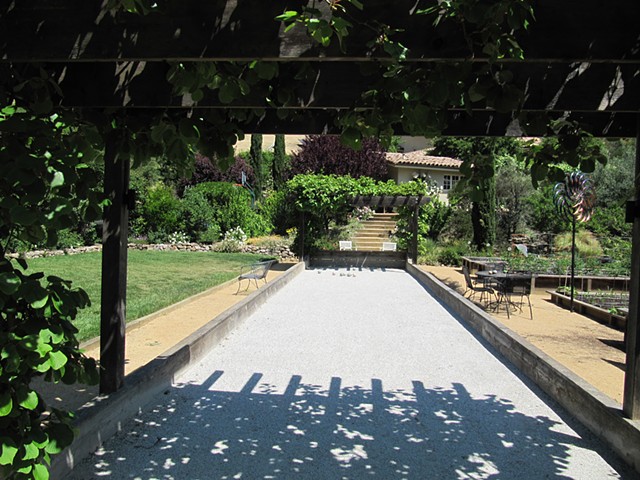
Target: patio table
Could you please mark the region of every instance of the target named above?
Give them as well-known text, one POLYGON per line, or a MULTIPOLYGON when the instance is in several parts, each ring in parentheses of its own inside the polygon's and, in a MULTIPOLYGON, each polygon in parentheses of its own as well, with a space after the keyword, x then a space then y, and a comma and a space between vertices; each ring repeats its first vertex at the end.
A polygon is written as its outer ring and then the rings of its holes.
POLYGON ((511 301, 509 294, 513 293, 510 289, 514 282, 520 285, 524 282, 531 282, 532 278, 532 274, 528 273, 511 273, 496 271, 489 271, 485 270, 476 272, 477 277, 486 284, 496 288, 498 293, 497 300, 494 305, 488 305, 487 308, 499 312, 500 306, 504 304, 508 317, 510 306, 521 311, 521 305, 511 301))

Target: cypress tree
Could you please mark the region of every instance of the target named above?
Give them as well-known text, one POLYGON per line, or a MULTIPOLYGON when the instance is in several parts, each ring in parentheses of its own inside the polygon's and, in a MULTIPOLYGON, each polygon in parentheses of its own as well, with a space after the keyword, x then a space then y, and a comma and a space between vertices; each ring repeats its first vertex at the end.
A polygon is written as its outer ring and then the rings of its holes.
MULTIPOLYGON (((473 226, 473 244, 480 250, 495 245, 496 239, 496 190, 495 175, 489 176, 482 176, 479 185, 479 187, 483 194, 482 200, 472 202, 471 218, 473 226)), ((495 165, 495 156, 489 155, 482 161, 491 163, 494 168, 495 165)))
POLYGON ((255 183, 253 186, 254 191, 257 199, 262 198, 262 191, 264 184, 263 158, 262 154, 263 134, 251 134, 250 157, 250 163, 253 169, 255 177, 255 183))
POLYGON ((278 134, 275 136, 274 153, 272 168, 272 174, 274 190, 280 190, 284 185, 286 181, 287 159, 285 148, 285 138, 284 134, 278 134))

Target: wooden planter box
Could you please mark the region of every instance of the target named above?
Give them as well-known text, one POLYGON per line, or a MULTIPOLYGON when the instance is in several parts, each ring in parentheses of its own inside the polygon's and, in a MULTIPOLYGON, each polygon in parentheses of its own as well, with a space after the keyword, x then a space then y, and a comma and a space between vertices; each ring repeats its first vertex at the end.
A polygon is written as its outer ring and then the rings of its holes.
MULTIPOLYGON (((585 302, 574 299, 574 311, 593 319, 599 322, 613 327, 620 330, 624 330, 626 327, 626 316, 612 313, 607 310, 585 302)), ((551 296, 551 300, 556 304, 568 309, 570 308, 570 296, 565 295, 554 291, 547 291, 551 296)))

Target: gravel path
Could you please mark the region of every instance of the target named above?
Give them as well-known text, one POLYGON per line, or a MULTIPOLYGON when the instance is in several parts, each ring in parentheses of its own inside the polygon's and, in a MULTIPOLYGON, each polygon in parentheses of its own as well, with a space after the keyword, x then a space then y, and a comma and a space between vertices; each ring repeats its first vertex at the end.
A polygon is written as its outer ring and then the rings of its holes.
POLYGON ((185 373, 157 404, 128 424, 94 456, 76 467, 71 478, 212 479, 244 478, 313 479, 363 478, 396 479, 570 478, 575 479, 634 478, 633 474, 553 403, 514 372, 404 271, 307 270, 298 276, 204 359, 185 373))

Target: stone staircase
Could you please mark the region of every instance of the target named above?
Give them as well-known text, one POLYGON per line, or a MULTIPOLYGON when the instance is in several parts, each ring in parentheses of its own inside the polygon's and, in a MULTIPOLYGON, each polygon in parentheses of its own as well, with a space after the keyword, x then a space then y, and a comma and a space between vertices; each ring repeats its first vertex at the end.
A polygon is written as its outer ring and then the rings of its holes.
POLYGON ((361 251, 382 251, 382 242, 388 242, 390 233, 395 229, 398 213, 374 213, 372 217, 362 223, 362 227, 356 233, 352 239, 354 250, 361 251))

